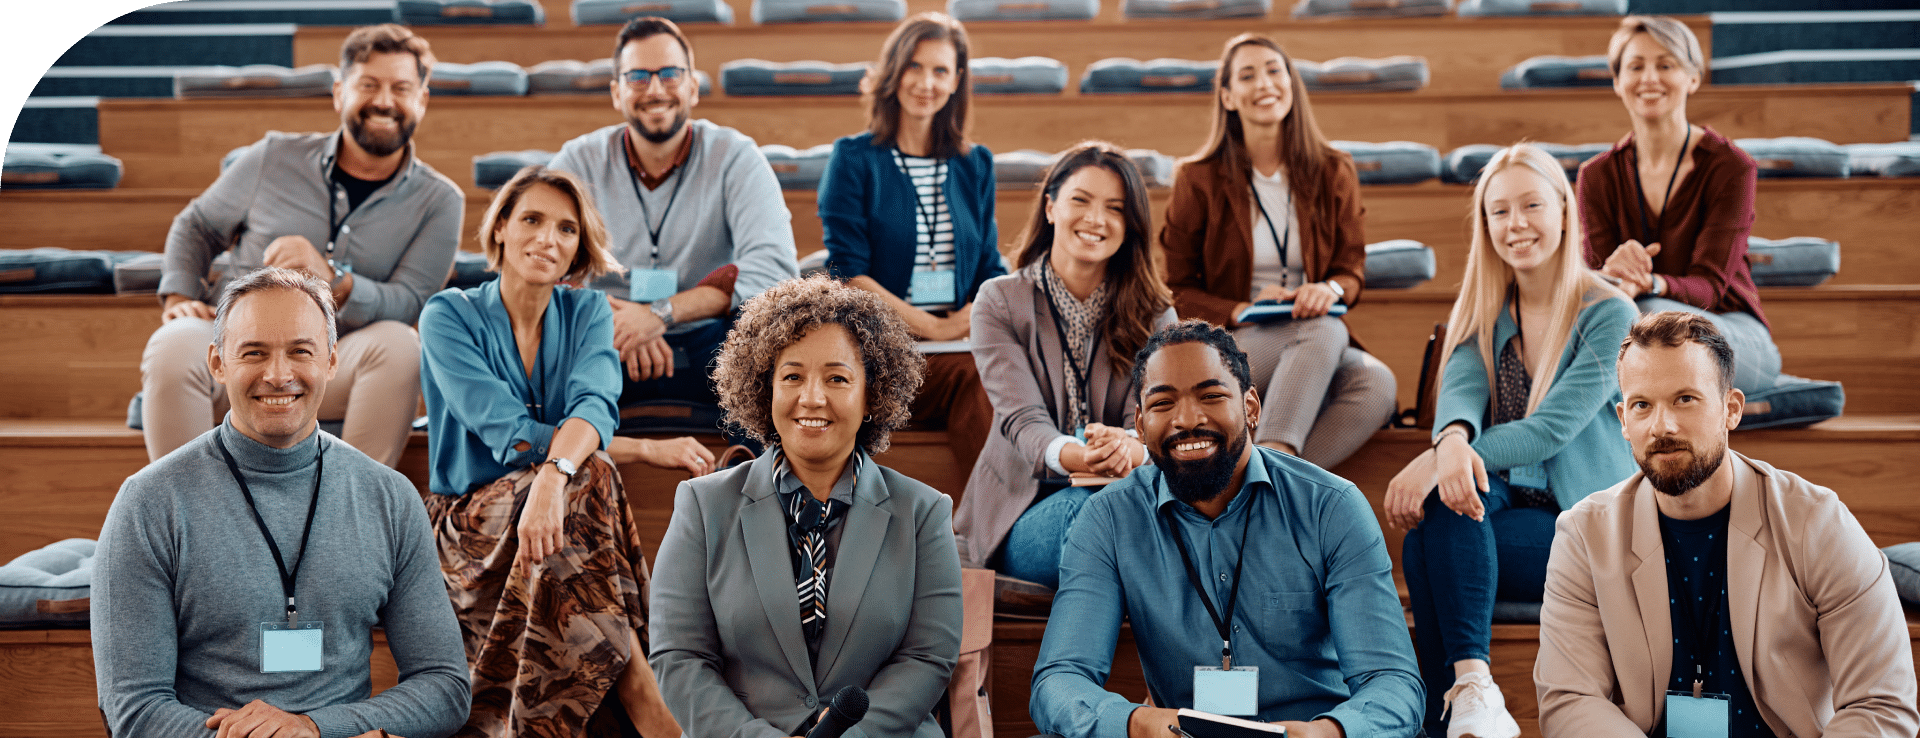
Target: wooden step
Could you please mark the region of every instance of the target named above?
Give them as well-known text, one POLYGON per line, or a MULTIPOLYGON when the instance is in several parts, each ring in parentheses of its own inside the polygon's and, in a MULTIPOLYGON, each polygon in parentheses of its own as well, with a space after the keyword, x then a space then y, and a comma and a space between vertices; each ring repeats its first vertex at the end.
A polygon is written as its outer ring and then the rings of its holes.
MULTIPOLYGON (((1603 55, 1618 18, 1594 17, 1346 19, 1295 21, 1286 18, 1292 3, 1276 3, 1272 20, 1130 21, 1118 18, 1112 3, 1103 3, 1104 17, 1089 21, 967 23, 973 57, 1047 56, 1068 65, 1072 90, 1088 63, 1109 57, 1217 59, 1225 40, 1243 31, 1267 33, 1300 60, 1324 61, 1338 57, 1422 56, 1428 60, 1433 91, 1498 90, 1501 71, 1539 55, 1603 55)), ((717 78, 721 64, 734 59, 817 60, 839 63, 875 60, 892 22, 754 25, 740 1, 734 26, 689 24, 683 27, 693 44, 696 66, 717 78)), ((506 61, 525 66, 558 59, 590 59, 610 56, 617 26, 575 27, 550 11, 548 27, 484 26, 421 28, 439 59, 452 62, 506 61)), ((307 27, 297 31, 294 42, 295 64, 338 63, 339 49, 349 28, 307 27)), ((1710 50, 1711 24, 1705 16, 1682 17, 1710 50)), ((922 1, 930 9, 945 10, 945 3, 922 1)))
MULTIPOLYGON (((1334 138, 1364 141, 1412 140, 1446 150, 1473 143, 1506 143, 1523 138, 1567 142, 1612 141, 1627 129, 1623 108, 1610 89, 1583 89, 1496 93, 1318 94, 1314 102, 1319 123, 1334 138)), ((127 165, 122 188, 204 187, 217 174, 219 159, 232 149, 256 141, 265 130, 332 130, 339 119, 326 99, 242 100, 126 100, 102 100, 99 109, 101 145, 127 165)), ((981 143, 999 152, 1025 148, 1054 151, 1086 138, 1106 138, 1122 145, 1179 154, 1196 150, 1205 139, 1211 103, 1209 95, 986 96, 976 101, 973 130, 981 143)), ((1908 137, 1912 87, 1902 84, 1707 87, 1692 98, 1693 119, 1733 137, 1811 135, 1840 143, 1897 141, 1908 137)), ((471 158, 494 150, 557 149, 573 137, 622 120, 606 98, 593 96, 465 97, 441 96, 433 99, 416 137, 418 155, 460 184, 471 185, 471 158)), ((787 97, 753 98, 715 96, 700 102, 695 114, 742 131, 762 144, 813 146, 865 128, 859 101, 849 97, 787 97)))
MULTIPOLYGON (((139 360, 148 337, 160 325, 157 301, 149 296, 0 296, 0 373, 23 390, 0 393, 0 417, 60 419, 124 419, 127 402, 139 388, 139 360)), ((1788 374, 1843 382, 1847 389, 1849 412, 1865 415, 1920 412, 1920 287, 1852 285, 1762 289, 1761 295, 1788 374)), ((1413 407, 1425 342, 1433 324, 1444 321, 1454 298, 1449 291, 1433 288, 1409 291, 1371 290, 1347 318, 1348 325, 1370 351, 1387 363, 1399 380, 1398 405, 1413 407)))
MULTIPOLYGON (((1901 225, 1909 214, 1920 211, 1920 178, 1857 178, 1853 179, 1767 179, 1758 183, 1755 234, 1771 238, 1818 236, 1841 242, 1843 268, 1830 284, 1920 284, 1920 258, 1912 254, 1913 235, 1901 225)), ((161 251, 172 220, 201 190, 136 188, 99 191, 0 191, 0 221, 12 225, 0 234, 0 248, 29 248, 64 242, 75 248, 161 251)), ((1416 185, 1362 187, 1362 198, 1366 205, 1365 234, 1369 242, 1403 238, 1422 241, 1435 249, 1438 262, 1436 278, 1414 289, 1430 291, 1455 291, 1463 269, 1469 234, 1466 218, 1472 187, 1431 182, 1416 185)), ((996 213, 1003 250, 1010 259, 1039 193, 1032 189, 1003 189, 998 193, 996 213)), ((801 255, 823 247, 815 191, 790 189, 784 195, 801 255)), ((467 249, 478 249, 473 238, 492 192, 469 187, 462 231, 467 249)), ((1149 189, 1157 234, 1170 193, 1168 188, 1149 189)))

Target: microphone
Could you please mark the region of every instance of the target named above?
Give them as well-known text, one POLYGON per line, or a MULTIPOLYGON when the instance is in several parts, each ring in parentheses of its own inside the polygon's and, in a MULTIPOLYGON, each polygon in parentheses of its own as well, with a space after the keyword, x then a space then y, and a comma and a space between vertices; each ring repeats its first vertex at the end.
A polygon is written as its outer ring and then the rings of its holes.
POLYGON ((838 691, 829 701, 825 714, 808 733, 806 738, 840 738, 844 732, 862 719, 869 708, 869 697, 861 687, 849 685, 838 691))

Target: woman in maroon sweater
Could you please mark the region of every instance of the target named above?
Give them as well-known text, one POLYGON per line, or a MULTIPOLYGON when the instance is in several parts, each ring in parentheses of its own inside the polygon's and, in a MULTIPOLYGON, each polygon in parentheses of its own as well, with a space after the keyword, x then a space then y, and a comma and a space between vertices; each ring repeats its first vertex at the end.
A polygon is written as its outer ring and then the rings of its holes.
POLYGON ((1677 310, 1706 315, 1727 338, 1735 349, 1736 387, 1749 394, 1773 386, 1781 366, 1746 258, 1748 236, 1755 217, 1756 164, 1727 138, 1710 128, 1687 122, 1686 99, 1701 86, 1705 70, 1699 41, 1683 23, 1663 16, 1628 16, 1611 39, 1608 53, 1616 90, 1630 114, 1633 131, 1610 150, 1582 166, 1577 184, 1588 265, 1617 280, 1644 313, 1677 310))

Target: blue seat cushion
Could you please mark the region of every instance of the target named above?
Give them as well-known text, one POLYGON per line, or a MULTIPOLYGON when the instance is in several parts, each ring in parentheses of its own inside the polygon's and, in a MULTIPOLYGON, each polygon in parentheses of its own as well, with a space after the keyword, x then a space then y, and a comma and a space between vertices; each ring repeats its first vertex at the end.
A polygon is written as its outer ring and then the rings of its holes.
MULTIPOLYGON (((1457 148, 1447 154, 1444 160, 1441 175, 1443 181, 1458 184, 1470 184, 1476 181, 1481 171, 1502 146, 1487 144, 1474 144, 1457 148)), ((1545 143, 1533 144, 1555 158, 1571 181, 1575 180, 1580 166, 1590 159, 1609 150, 1613 144, 1599 143, 1572 145, 1545 143)))
POLYGON ((709 23, 732 24, 735 15, 730 5, 723 0, 573 0, 569 11, 575 25, 622 25, 633 17, 652 16, 665 18, 678 24, 691 23, 709 23))
POLYGON ((1742 430, 1803 427, 1841 415, 1844 409, 1845 399, 1843 387, 1839 382, 1812 380, 1782 374, 1773 387, 1747 395, 1742 418, 1738 428, 1742 430))
POLYGON ((1854 144, 1845 146, 1849 160, 1850 176, 1910 177, 1920 175, 1920 140, 1880 144, 1854 144))
POLYGON ((45 189, 109 189, 117 186, 123 172, 123 163, 116 158, 100 153, 98 145, 80 144, 47 144, 17 143, 7 145, 0 169, 0 188, 45 189))
POLYGON ((1910 542, 1893 545, 1882 549, 1890 564, 1890 572, 1900 600, 1906 607, 1920 607, 1920 542, 1910 542))
POLYGON ((556 153, 542 150, 490 152, 473 158, 473 175, 475 186, 487 189, 496 189, 502 186, 523 168, 532 165, 545 165, 551 162, 556 153))
POLYGON ((721 68, 721 86, 726 94, 734 96, 761 95, 858 95, 860 82, 865 75, 868 62, 837 64, 819 61, 800 61, 780 63, 757 59, 741 59, 724 63, 721 68))
POLYGON ((1172 156, 1150 149, 1127 149, 1126 154, 1139 171, 1147 187, 1170 187, 1173 181, 1176 162, 1172 156))
POLYGON ((1422 57, 1402 55, 1377 59, 1353 57, 1341 57, 1323 62, 1297 61, 1296 66, 1306 87, 1314 92, 1327 91, 1367 92, 1419 90, 1430 82, 1430 73, 1426 59, 1422 57))
POLYGON ((1037 56, 1029 56, 1015 59, 996 57, 974 58, 969 63, 974 94, 1059 94, 1065 90, 1068 79, 1066 64, 1054 59, 1037 56))
POLYGON ((486 258, 483 254, 466 251, 457 251, 455 257, 452 275, 447 285, 448 287, 466 289, 477 287, 497 277, 497 273, 489 271, 486 258))
POLYGON ((782 145, 768 145, 759 147, 761 152, 771 166, 782 189, 799 190, 817 190, 832 154, 833 144, 827 143, 804 149, 798 149, 782 145))
POLYGON ((516 64, 503 61, 488 61, 468 64, 441 62, 434 66, 428 85, 434 95, 473 95, 518 96, 527 94, 530 85, 528 72, 516 64))
POLYGON ((994 171, 997 187, 1003 189, 1037 188, 1055 159, 1056 154, 1029 149, 1023 149, 1014 151, 995 153, 994 158, 994 171))
POLYGON ((1807 137, 1781 137, 1777 138, 1745 138, 1736 140, 1734 144, 1756 161, 1759 177, 1847 177, 1849 172, 1849 154, 1844 148, 1825 140, 1807 137))
POLYGON ((90 539, 66 539, 27 553, 0 567, 0 627, 23 628, 68 627, 86 627, 88 623, 91 579, 97 543, 90 539))
POLYGON ((1629 10, 1629 0, 1462 0, 1456 9, 1456 15, 1465 16, 1577 15, 1625 15, 1629 10))
POLYGON ((895 22, 905 18, 906 0, 753 0, 750 13, 754 23, 869 21, 895 22))
POLYGON ((948 0, 947 13, 960 21, 1075 20, 1092 20, 1099 12, 1099 0, 948 0))
POLYGON ((314 64, 295 68, 273 65, 252 65, 236 67, 209 67, 174 75, 172 92, 176 98, 185 99, 269 97, 277 98, 321 96, 330 95, 335 72, 330 65, 314 64))
POLYGON ((1796 237, 1777 240, 1750 236, 1747 260, 1756 286, 1816 286, 1836 274, 1840 266, 1839 243, 1830 240, 1814 237, 1796 237))
POLYGON ((114 292, 114 268, 117 263, 148 255, 152 252, 78 251, 55 247, 43 247, 30 249, 0 249, 0 294, 58 293, 63 294, 108 294, 114 292))
POLYGON ((1087 66, 1080 83, 1080 92, 1085 93, 1203 93, 1211 91, 1217 62, 1206 60, 1191 60, 1163 58, 1146 61, 1130 58, 1110 58, 1096 61, 1087 66))
POLYGON ((1542 602, 1529 602, 1495 601, 1493 609, 1492 622, 1520 623, 1538 623, 1542 602))
POLYGON ((1401 141, 1378 143, 1335 140, 1330 142, 1332 146, 1352 156, 1360 183, 1364 185, 1417 183, 1438 177, 1441 171, 1441 158, 1436 148, 1415 142, 1401 141))
POLYGON ((1365 245, 1365 284, 1368 289, 1404 289, 1411 288, 1430 280, 1435 276, 1437 268, 1435 252, 1420 241, 1398 239, 1365 245))
POLYGON ((1294 7, 1291 15, 1295 18, 1328 17, 1410 17, 1443 15, 1448 12, 1451 0, 1300 0, 1294 7))
POLYGON ((1525 89, 1612 86, 1612 75, 1606 56, 1586 56, 1574 57, 1549 55, 1530 58, 1504 71, 1499 79, 1502 89, 1525 89))
POLYGON ((397 11, 402 23, 413 25, 521 24, 544 24, 544 6, 533 0, 397 0, 397 11))
POLYGON ((1263 18, 1270 12, 1272 0, 1122 0, 1122 12, 1128 19, 1215 19, 1238 18, 1263 18))

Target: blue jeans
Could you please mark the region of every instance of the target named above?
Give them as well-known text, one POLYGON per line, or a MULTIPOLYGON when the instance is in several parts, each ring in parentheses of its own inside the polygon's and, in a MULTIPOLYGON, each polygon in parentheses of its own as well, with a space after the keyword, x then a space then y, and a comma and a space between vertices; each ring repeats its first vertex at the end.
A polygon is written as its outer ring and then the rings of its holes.
POLYGON ((1773 388, 1782 368, 1782 357, 1766 326, 1751 314, 1744 312, 1714 313, 1667 298, 1644 296, 1635 300, 1641 314, 1666 311, 1679 311, 1704 316, 1720 331, 1733 349, 1735 369, 1734 386, 1749 395, 1764 390, 1773 388))
POLYGON ((1542 599, 1557 510, 1542 508, 1513 508, 1508 482, 1496 474, 1489 473, 1489 491, 1482 495, 1485 513, 1482 523, 1454 512, 1441 501, 1437 489, 1429 494, 1424 505, 1424 521, 1405 536, 1402 560, 1415 621, 1416 648, 1427 693, 1426 731, 1431 735, 1445 735, 1445 725, 1440 717, 1444 695, 1454 682, 1452 664, 1460 660, 1489 658, 1493 604, 1498 600, 1538 602, 1542 599))
POLYGON ((1086 501, 1100 488, 1090 487, 1063 487, 1034 503, 1016 521, 1005 540, 1003 573, 1013 577, 1057 588, 1059 583, 1059 564, 1067 533, 1086 501))

